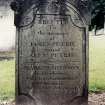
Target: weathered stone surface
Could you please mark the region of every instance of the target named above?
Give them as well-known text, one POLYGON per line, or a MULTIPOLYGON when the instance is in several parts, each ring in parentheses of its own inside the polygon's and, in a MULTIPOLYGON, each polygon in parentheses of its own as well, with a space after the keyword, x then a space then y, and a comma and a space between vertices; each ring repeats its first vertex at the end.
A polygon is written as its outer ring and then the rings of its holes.
MULTIPOLYGON (((86 6, 88 3, 86 5, 86 0, 83 6, 83 1, 77 0, 36 0, 31 1, 27 0, 20 3, 22 4, 17 3, 13 3, 18 5, 15 11, 17 12, 16 17, 17 34, 17 42, 16 46, 17 51, 16 70, 16 94, 17 104, 22 104, 29 105, 30 102, 33 105, 87 105, 88 89, 88 32, 87 30, 89 19, 84 17, 88 14, 84 13, 88 10, 86 6), (85 10, 81 10, 82 7, 85 10)), ((13 4, 12 8, 14 8, 13 4)))

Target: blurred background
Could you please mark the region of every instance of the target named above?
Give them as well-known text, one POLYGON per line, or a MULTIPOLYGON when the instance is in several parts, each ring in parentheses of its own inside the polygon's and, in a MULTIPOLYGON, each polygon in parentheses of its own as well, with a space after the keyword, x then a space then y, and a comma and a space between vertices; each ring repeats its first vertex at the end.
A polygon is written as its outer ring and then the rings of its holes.
POLYGON ((14 48, 15 42, 14 38, 15 40, 15 34, 14 19, 14 14, 12 10, 11 10, 9 6, 9 2, 8 2, 5 0, 5 3, 4 0, 3 1, 3 3, 1 0, 0 5, 0 50, 4 51, 7 50, 14 48))
POLYGON ((14 61, 15 57, 15 33, 16 29, 14 25, 14 13, 11 9, 10 6, 10 2, 11 4, 12 0, 0 0, 0 101, 14 99, 15 91, 15 59, 14 61))

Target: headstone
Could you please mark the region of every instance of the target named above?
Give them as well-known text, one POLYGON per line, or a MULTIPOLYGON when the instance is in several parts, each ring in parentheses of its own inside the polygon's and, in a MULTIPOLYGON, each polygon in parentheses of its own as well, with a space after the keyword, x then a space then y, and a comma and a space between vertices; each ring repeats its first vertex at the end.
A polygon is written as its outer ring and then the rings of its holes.
POLYGON ((89 6, 89 0, 17 0, 11 4, 11 8, 15 10, 15 24, 17 29, 16 46, 16 54, 17 52, 16 61, 16 104, 23 105, 87 105, 88 97, 88 26, 90 21, 89 6))

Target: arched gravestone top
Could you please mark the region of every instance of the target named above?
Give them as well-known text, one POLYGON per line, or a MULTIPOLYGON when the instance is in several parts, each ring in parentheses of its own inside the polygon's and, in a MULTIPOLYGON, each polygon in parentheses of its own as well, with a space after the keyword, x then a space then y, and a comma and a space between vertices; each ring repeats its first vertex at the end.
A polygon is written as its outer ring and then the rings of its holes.
POLYGON ((89 12, 88 7, 89 1, 79 0, 27 0, 23 1, 19 0, 14 1, 11 6, 15 11, 15 24, 17 28, 16 49, 17 54, 16 61, 16 94, 17 104, 34 105, 87 105, 88 89, 88 33, 89 15, 88 17, 89 12))
MULTIPOLYGON (((22 20, 21 19, 20 17, 28 10, 33 7, 33 4, 36 9, 37 9, 39 8, 43 10, 44 7, 42 5, 46 4, 47 6, 48 2, 51 2, 48 0, 30 0, 32 1, 28 0, 15 0, 12 4, 11 6, 12 8, 16 13, 17 18, 15 18, 15 23, 16 21, 15 25, 16 23, 17 27, 20 22, 18 22, 22 20)), ((84 19, 86 23, 86 24, 90 24, 90 19, 91 21, 90 17, 91 18, 90 14, 91 4, 90 0, 53 0, 53 2, 57 5, 55 6, 59 5, 57 6, 61 5, 66 7, 63 8, 67 8, 68 7, 70 9, 68 6, 71 4, 74 8, 75 6, 75 10, 76 8, 81 16, 82 17, 84 17, 84 19)))

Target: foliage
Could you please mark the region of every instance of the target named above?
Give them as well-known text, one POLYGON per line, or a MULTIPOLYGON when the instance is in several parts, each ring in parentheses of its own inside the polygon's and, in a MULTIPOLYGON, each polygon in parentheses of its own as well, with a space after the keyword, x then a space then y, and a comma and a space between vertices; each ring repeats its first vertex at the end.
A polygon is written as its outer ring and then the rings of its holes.
POLYGON ((91 15, 92 13, 92 17, 90 29, 91 31, 96 25, 96 29, 100 29, 104 27, 104 22, 105 8, 105 0, 92 0, 92 11, 91 15))

